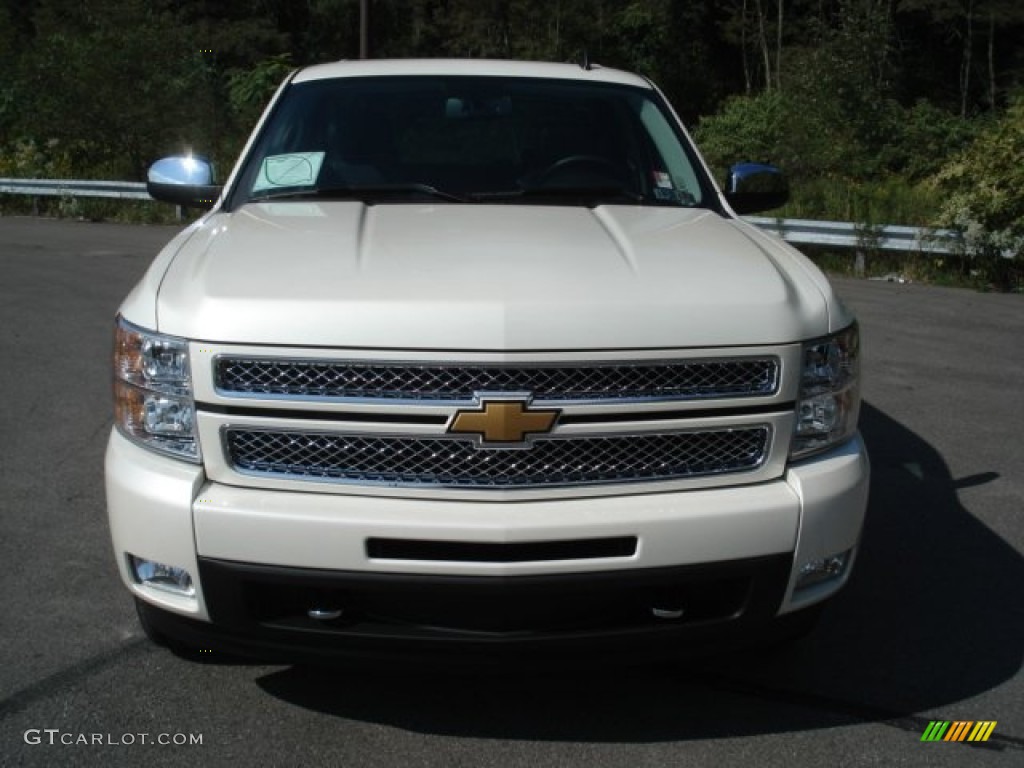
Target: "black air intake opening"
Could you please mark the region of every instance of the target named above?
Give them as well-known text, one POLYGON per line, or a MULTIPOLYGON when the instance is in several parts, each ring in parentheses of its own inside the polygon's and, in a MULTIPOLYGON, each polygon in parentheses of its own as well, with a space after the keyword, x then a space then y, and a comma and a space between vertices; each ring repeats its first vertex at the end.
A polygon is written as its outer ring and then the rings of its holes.
POLYGON ((409 540, 374 538, 366 540, 367 557, 378 559, 458 562, 507 563, 627 557, 633 556, 637 549, 637 537, 613 537, 583 540, 495 543, 409 540))

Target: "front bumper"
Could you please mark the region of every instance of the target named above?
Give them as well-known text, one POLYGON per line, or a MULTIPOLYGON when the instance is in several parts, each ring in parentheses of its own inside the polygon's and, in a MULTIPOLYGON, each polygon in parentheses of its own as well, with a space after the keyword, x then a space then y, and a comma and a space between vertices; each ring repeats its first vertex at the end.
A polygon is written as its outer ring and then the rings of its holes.
POLYGON ((163 634, 209 653, 254 656, 267 661, 326 661, 338 657, 492 662, 525 658, 561 661, 636 651, 641 659, 657 653, 707 652, 785 634, 785 627, 773 621, 792 564, 789 556, 779 555, 736 562, 675 568, 526 577, 428 577, 260 567, 200 559, 199 570, 214 621, 209 624, 145 605, 147 622, 163 634), (306 613, 311 604, 326 609, 345 606, 340 616, 328 621, 310 619, 306 613), (660 619, 652 613, 653 605, 668 609, 683 604, 687 611, 680 619, 660 619))
POLYGON ((790 466, 781 479, 755 485, 595 498, 502 502, 367 497, 240 488, 208 482, 201 468, 150 454, 114 432, 108 446, 106 471, 108 506, 113 542, 123 580, 135 595, 153 607, 168 634, 243 652, 305 649, 317 655, 346 651, 369 655, 407 646, 445 648, 570 648, 634 641, 718 645, 722 637, 748 637, 777 617, 824 601, 845 583, 851 569, 806 589, 795 589, 799 568, 809 561, 856 549, 866 509, 869 465, 859 436, 833 451, 790 466), (140 584, 129 566, 129 554, 187 569, 195 582, 195 595, 187 597, 140 584), (579 549, 576 542, 633 541, 632 547, 613 551, 579 549), (305 614, 312 608, 343 611, 338 619, 312 620, 305 614), (513 553, 509 557, 474 557, 472 549, 513 553), (548 544, 568 544, 570 554, 548 554, 548 544), (397 548, 378 550, 369 541, 401 542, 397 548))

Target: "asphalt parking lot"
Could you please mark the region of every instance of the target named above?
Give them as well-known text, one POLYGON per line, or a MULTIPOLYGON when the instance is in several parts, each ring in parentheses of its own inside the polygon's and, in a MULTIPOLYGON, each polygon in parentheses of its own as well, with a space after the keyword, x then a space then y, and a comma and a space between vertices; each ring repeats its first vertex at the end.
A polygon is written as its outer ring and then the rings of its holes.
POLYGON ((610 665, 552 672, 523 667, 484 674, 431 668, 395 669, 354 663, 330 670, 179 658, 143 639, 113 562, 104 508, 101 461, 110 424, 109 362, 112 319, 121 299, 176 229, 0 217, 0 635, 0 765, 252 765, 445 766, 905 765, 909 766, 1024 765, 1024 297, 880 282, 836 280, 838 291, 860 316, 865 356, 863 430, 873 462, 872 493, 861 556, 852 580, 811 637, 785 652, 748 652, 701 663, 610 665), (931 720, 995 720, 998 725, 985 745, 920 742, 931 720))

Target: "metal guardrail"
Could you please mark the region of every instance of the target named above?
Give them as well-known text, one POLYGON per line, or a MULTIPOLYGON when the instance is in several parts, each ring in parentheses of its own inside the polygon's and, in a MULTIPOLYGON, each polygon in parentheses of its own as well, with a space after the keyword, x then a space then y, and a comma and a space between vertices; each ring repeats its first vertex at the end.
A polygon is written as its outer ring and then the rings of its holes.
POLYGON ((140 182, 28 179, 0 178, 0 193, 39 196, 115 198, 150 200, 145 184, 140 182))
MULTIPOLYGON (((946 254, 958 253, 963 249, 963 240, 955 230, 922 228, 892 225, 874 227, 853 223, 759 217, 744 217, 747 221, 792 243, 855 249, 862 252, 876 250, 946 254)), ((88 197, 150 200, 145 183, 135 182, 0 178, 0 194, 18 194, 36 196, 88 197)))
POLYGON ((893 225, 882 226, 797 219, 776 219, 761 217, 744 217, 748 221, 769 232, 779 235, 789 242, 796 244, 808 244, 856 249, 865 251, 879 250, 936 254, 949 254, 961 252, 964 246, 960 233, 949 229, 935 229, 893 225))

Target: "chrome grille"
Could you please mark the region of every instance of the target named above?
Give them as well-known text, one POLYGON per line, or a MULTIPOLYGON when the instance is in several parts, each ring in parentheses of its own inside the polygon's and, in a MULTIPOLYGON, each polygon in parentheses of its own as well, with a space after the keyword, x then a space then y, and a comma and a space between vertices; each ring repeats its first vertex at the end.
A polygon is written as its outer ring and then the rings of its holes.
POLYGON ((607 364, 506 366, 502 365, 391 363, 242 358, 220 356, 215 363, 215 379, 218 390, 226 394, 284 397, 361 399, 427 402, 472 402, 476 393, 529 392, 536 401, 635 400, 657 399, 690 400, 772 395, 777 390, 779 362, 774 357, 666 362, 638 362, 607 364))
POLYGON ((225 429, 226 450, 231 464, 239 472, 298 479, 398 486, 513 488, 560 485, 580 485, 689 478, 758 469, 768 454, 770 429, 766 424, 751 427, 657 434, 639 434, 538 439, 525 449, 481 449, 471 440, 439 437, 435 438, 233 428, 225 429))

